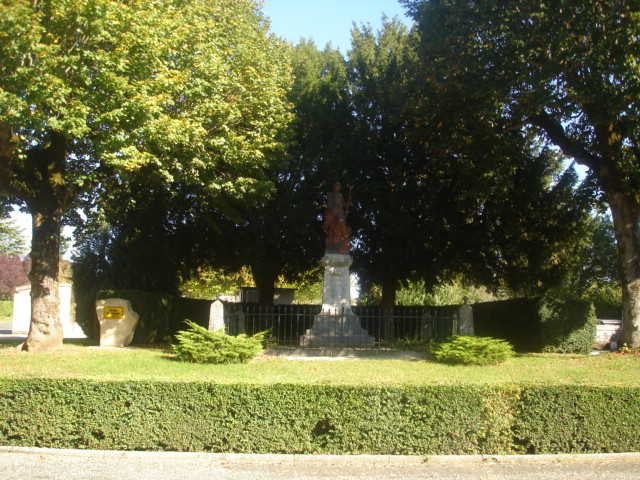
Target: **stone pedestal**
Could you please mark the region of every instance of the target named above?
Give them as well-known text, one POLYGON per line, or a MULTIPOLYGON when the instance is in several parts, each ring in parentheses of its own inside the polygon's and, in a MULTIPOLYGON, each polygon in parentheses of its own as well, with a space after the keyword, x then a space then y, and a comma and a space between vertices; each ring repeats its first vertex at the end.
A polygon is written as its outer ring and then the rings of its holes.
POLYGON ((371 336, 362 327, 359 319, 353 312, 351 308, 350 287, 350 273, 349 268, 353 262, 349 254, 326 253, 321 262, 324 267, 323 302, 321 313, 316 316, 312 327, 300 339, 300 345, 305 346, 332 346, 347 347, 372 346, 375 342, 375 338, 371 336))

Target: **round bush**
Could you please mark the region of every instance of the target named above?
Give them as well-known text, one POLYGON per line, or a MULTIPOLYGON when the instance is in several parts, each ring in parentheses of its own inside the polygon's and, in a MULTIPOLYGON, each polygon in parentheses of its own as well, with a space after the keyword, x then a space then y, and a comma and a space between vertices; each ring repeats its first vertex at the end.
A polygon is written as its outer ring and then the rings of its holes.
POLYGON ((233 363, 246 363, 263 350, 262 345, 266 332, 262 332, 250 337, 243 334, 236 336, 228 335, 221 331, 210 331, 205 328, 187 320, 188 330, 181 331, 176 334, 177 344, 172 345, 172 349, 178 360, 187 362, 200 363, 228 364, 233 363))
POLYGON ((447 341, 436 345, 430 350, 434 358, 440 362, 452 364, 477 365, 493 365, 501 363, 510 358, 514 355, 514 350, 511 344, 507 341, 490 337, 460 336, 453 336, 447 341))

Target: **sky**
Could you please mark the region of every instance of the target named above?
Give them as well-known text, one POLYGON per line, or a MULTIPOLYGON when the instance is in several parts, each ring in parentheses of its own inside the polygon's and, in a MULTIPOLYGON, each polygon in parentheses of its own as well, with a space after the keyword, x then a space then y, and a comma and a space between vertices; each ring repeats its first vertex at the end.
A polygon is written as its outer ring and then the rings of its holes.
POLYGON ((376 30, 380 27, 383 14, 392 17, 396 16, 408 24, 410 20, 405 14, 405 10, 397 0, 264 0, 264 12, 271 21, 271 30, 279 36, 293 43, 297 43, 302 37, 313 39, 318 47, 322 48, 329 42, 345 55, 350 45, 350 34, 353 22, 357 24, 368 23, 376 30))

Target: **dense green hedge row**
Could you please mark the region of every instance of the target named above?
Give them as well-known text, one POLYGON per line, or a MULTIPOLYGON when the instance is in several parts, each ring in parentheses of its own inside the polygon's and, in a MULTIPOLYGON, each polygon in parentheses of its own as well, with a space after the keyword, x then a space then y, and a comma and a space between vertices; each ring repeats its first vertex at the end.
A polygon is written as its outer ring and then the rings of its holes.
POLYGON ((507 339, 518 352, 589 353, 592 349, 595 337, 596 317, 593 305, 588 301, 551 298, 540 298, 536 299, 515 299, 474 304, 473 308, 475 335, 507 339))
POLYGON ((640 437, 635 432, 640 419, 640 389, 627 388, 500 386, 349 387, 345 386, 279 385, 265 386, 143 382, 119 383, 72 380, 0 380, 0 445, 70 448, 268 453, 396 454, 482 454, 640 451, 640 437))
POLYGON ((167 294, 134 290, 103 290, 97 293, 97 299, 114 298, 123 298, 130 301, 134 310, 141 316, 134 335, 133 344, 139 344, 162 343, 177 332, 186 328, 185 320, 190 320, 202 326, 208 326, 211 301, 179 297, 167 294))

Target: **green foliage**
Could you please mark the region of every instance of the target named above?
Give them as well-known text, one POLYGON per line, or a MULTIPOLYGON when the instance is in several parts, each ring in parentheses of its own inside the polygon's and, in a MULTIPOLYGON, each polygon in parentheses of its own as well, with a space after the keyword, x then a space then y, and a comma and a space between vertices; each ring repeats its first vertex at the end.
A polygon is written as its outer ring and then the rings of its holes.
POLYGON ((0 319, 5 320, 10 320, 12 316, 13 308, 13 302, 8 300, 0 300, 0 319))
POLYGON ((27 248, 24 237, 24 232, 10 219, 4 218, 0 218, 0 254, 13 255, 19 255, 27 252, 27 248))
POLYGON ((513 396, 501 390, 481 387, 338 387, 310 385, 218 385, 210 383, 164 383, 142 382, 119 383, 76 381, 23 380, 0 383, 0 407, 6 413, 0 420, 0 444, 100 449, 200 451, 249 453, 342 454, 450 454, 509 453, 510 431, 502 420, 513 407, 513 396))
POLYGON ((489 337, 480 337, 456 335, 444 342, 435 345, 431 348, 431 352, 436 360, 444 363, 470 365, 495 365, 504 362, 514 355, 513 347, 507 341, 489 337))
POLYGON ((543 352, 568 353, 578 353, 587 354, 592 351, 596 330, 596 321, 595 308, 591 302, 575 300, 563 300, 551 297, 545 297, 539 302, 538 311, 541 322, 541 328, 543 352))
POLYGON ((317 266, 296 276, 289 281, 282 278, 279 279, 278 286, 284 288, 295 288, 295 296, 294 303, 303 305, 322 304, 323 284, 323 271, 321 267, 317 266))
POLYGON ((494 337, 504 339, 510 342, 518 352, 537 352, 590 353, 595 335, 595 312, 590 302, 582 300, 564 299, 548 296, 543 298, 533 299, 515 299, 477 304, 473 305, 474 327, 477 335, 494 337))
POLYGON ((608 283, 603 284, 593 283, 588 287, 586 291, 582 296, 587 300, 592 302, 595 306, 597 318, 614 319, 622 319, 622 291, 619 285, 608 283))
POLYGON ((190 321, 186 321, 189 330, 180 331, 176 335, 177 344, 172 345, 172 350, 180 361, 196 363, 228 364, 233 363, 246 363, 262 351, 262 345, 265 339, 266 332, 259 333, 250 337, 243 334, 236 336, 228 335, 221 331, 213 332, 190 321))
POLYGON ((213 299, 222 295, 235 295, 240 287, 245 286, 251 286, 253 283, 250 272, 245 266, 239 272, 228 272, 221 269, 209 268, 201 268, 193 275, 181 284, 179 288, 182 294, 190 298, 213 299))
POLYGON ((536 454, 549 453, 597 453, 638 451, 640 446, 639 436, 632 433, 633 428, 640 422, 640 390, 631 388, 567 387, 555 386, 529 386, 522 389, 513 427, 514 444, 518 453, 536 454))
POLYGON ((388 454, 423 455, 622 452, 640 450, 640 438, 629 433, 629 426, 640 423, 640 389, 615 387, 499 386, 392 386, 254 385, 223 385, 206 382, 104 382, 87 380, 3 379, 0 383, 0 445, 62 448, 308 454, 388 454))
POLYGON ((454 281, 438 284, 428 290, 425 280, 409 281, 402 282, 396 297, 396 304, 410 306, 414 305, 437 306, 472 304, 494 300, 497 298, 483 287, 469 286, 464 285, 459 281, 454 281))

